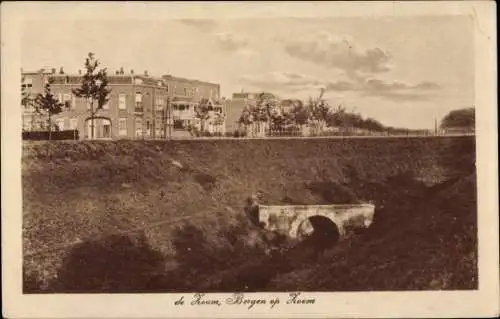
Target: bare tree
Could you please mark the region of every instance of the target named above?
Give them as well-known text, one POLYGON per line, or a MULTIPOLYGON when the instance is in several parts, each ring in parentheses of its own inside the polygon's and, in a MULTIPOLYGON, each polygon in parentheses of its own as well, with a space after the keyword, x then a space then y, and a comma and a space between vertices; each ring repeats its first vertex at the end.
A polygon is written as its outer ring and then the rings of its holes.
POLYGON ((108 83, 107 74, 107 68, 97 70, 100 63, 95 57, 93 53, 89 53, 85 61, 85 73, 82 78, 81 86, 73 90, 73 94, 78 97, 83 98, 85 102, 90 104, 90 115, 86 120, 91 120, 91 138, 94 139, 95 123, 95 119, 97 114, 109 100, 108 96, 111 90, 107 88, 108 83))
POLYGON ((53 78, 49 78, 45 85, 43 93, 40 93, 36 96, 34 105, 35 111, 39 114, 46 114, 48 118, 49 141, 51 139, 52 125, 52 116, 61 113, 66 106, 67 109, 68 104, 61 103, 58 99, 55 98, 51 90, 51 86, 54 81, 53 78))

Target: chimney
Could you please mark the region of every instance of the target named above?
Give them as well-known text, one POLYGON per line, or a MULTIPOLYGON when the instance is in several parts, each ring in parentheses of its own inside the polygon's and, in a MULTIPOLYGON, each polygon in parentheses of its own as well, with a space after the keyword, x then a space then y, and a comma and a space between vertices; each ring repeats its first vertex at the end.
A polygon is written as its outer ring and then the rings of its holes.
POLYGON ((119 75, 120 74, 118 70, 116 70, 115 73, 117 75, 119 75))
POLYGON ((146 76, 148 76, 148 72, 146 69, 144 72, 144 76, 148 77, 146 76))
POLYGON ((130 71, 131 75, 134 75, 134 70, 133 69, 130 71))
POLYGON ((56 69, 54 68, 52 68, 51 71, 52 74, 55 74, 56 73, 56 69))
POLYGON ((59 74, 64 74, 64 70, 63 67, 60 67, 59 74))
POLYGON ((124 74, 124 70, 123 67, 120 67, 119 74, 122 75, 124 74))
POLYGON ((81 69, 78 70, 78 71, 79 76, 80 75, 82 74, 81 69))

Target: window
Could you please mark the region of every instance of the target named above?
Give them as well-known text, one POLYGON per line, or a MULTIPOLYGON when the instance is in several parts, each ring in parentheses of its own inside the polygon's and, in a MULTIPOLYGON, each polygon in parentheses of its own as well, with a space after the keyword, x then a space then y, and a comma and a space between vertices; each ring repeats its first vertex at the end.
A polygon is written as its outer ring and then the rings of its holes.
POLYGON ((23 78, 22 81, 22 88, 31 88, 32 86, 32 79, 30 78, 27 79, 23 78))
POLYGON ((142 105, 142 93, 138 92, 137 92, 135 96, 135 108, 141 110, 143 106, 142 105))
POLYGON ((142 79, 138 78, 135 79, 135 84, 142 84, 143 83, 142 79))
POLYGON ((84 97, 81 97, 82 104, 86 105, 86 108, 89 109, 90 109, 90 104, 88 100, 84 97))
POLYGON ((126 136, 127 134, 127 119, 125 118, 120 118, 118 122, 118 135, 121 136, 126 136))
POLYGON ((75 108, 76 104, 76 98, 74 94, 72 94, 71 97, 71 108, 75 108))
POLYGON ((71 108, 72 106, 72 95, 68 93, 61 94, 59 94, 59 101, 67 106, 71 108))
POLYGON ((64 130, 64 119, 58 119, 57 118, 56 123, 57 126, 60 131, 64 130))
POLYGON ((64 102, 63 98, 63 94, 61 93, 59 93, 58 96, 58 101, 59 103, 63 103, 64 102))
POLYGON ((182 130, 184 128, 184 124, 182 120, 174 119, 173 124, 174 131, 175 130, 182 130))
POLYGON ((77 129, 77 123, 78 123, 76 118, 72 118, 71 120, 70 118, 70 129, 74 130, 77 129))
POLYGON ((184 92, 184 96, 187 96, 188 94, 187 92, 187 88, 184 88, 183 90, 184 92))
POLYGON ((107 121, 103 123, 103 138, 111 138, 111 123, 110 125, 109 121, 107 121))
POLYGON ((119 96, 119 109, 126 109, 126 94, 122 93, 120 93, 119 96))
POLYGON ((126 118, 120 118, 119 121, 119 130, 126 130, 126 118))
POLYGON ((168 84, 166 85, 165 86, 167 94, 169 91, 169 85, 168 84))
POLYGON ((164 96, 160 96, 162 95, 158 96, 157 95, 156 102, 156 109, 158 110, 162 110, 162 109, 164 105, 165 99, 164 101, 164 96))
POLYGON ((142 119, 140 118, 136 118, 136 126, 135 124, 136 131, 136 135, 137 137, 141 137, 142 135, 142 119))
POLYGON ((157 105, 161 105, 161 107, 164 103, 164 97, 162 96, 158 96, 157 101, 157 105))
POLYGON ((39 129, 43 129, 46 128, 46 122, 43 120, 38 120, 37 122, 36 120, 35 127, 39 129))
POLYGON ((31 129, 31 122, 29 120, 25 119, 23 122, 23 130, 28 131, 32 130, 31 129))

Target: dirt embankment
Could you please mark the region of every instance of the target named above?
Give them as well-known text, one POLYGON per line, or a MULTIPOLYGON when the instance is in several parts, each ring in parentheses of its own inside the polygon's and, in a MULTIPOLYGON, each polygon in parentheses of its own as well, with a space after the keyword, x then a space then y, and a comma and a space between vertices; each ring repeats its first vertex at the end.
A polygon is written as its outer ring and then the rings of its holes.
POLYGON ((31 143, 24 146, 23 160, 25 283, 26 290, 78 291, 201 290, 211 291, 283 289, 298 290, 406 289, 435 287, 439 289, 474 287, 475 255, 475 180, 473 176, 474 148, 473 138, 410 138, 404 139, 283 140, 144 141, 31 143), (272 257, 265 255, 256 243, 261 240, 243 216, 244 199, 257 192, 263 192, 265 202, 307 204, 350 202, 356 200, 374 200, 378 208, 372 232, 340 245, 311 260, 295 255, 272 257), (455 259, 444 256, 459 241, 462 249, 455 259), (389 280, 376 279, 401 268, 401 273, 389 280), (420 253, 407 258, 403 255, 414 249, 420 253), (451 179, 450 185, 439 184, 451 179), (445 270, 432 272, 439 267, 445 270), (467 203, 458 205, 461 199, 467 203), (426 273, 436 277, 427 278, 426 273))

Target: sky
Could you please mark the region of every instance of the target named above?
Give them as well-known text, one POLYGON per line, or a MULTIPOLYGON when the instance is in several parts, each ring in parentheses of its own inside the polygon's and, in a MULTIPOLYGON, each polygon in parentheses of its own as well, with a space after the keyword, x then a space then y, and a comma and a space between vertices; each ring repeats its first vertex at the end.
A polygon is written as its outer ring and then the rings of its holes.
POLYGON ((148 70, 150 75, 159 76, 166 74, 220 83, 221 95, 230 98, 233 92, 254 92, 267 91, 277 94, 282 98, 299 98, 318 97, 321 88, 325 88, 324 98, 333 106, 341 105, 366 117, 372 117, 389 126, 413 128, 433 128, 435 119, 439 120, 452 109, 471 107, 474 103, 474 47, 472 18, 465 16, 423 16, 419 17, 357 17, 240 19, 120 20, 59 20, 29 21, 24 24, 21 42, 22 55, 21 59, 23 70, 35 70, 45 67, 58 69, 62 66, 67 73, 75 73, 83 67, 84 57, 91 51, 111 73, 123 66, 126 72, 132 69, 138 74, 148 70))

